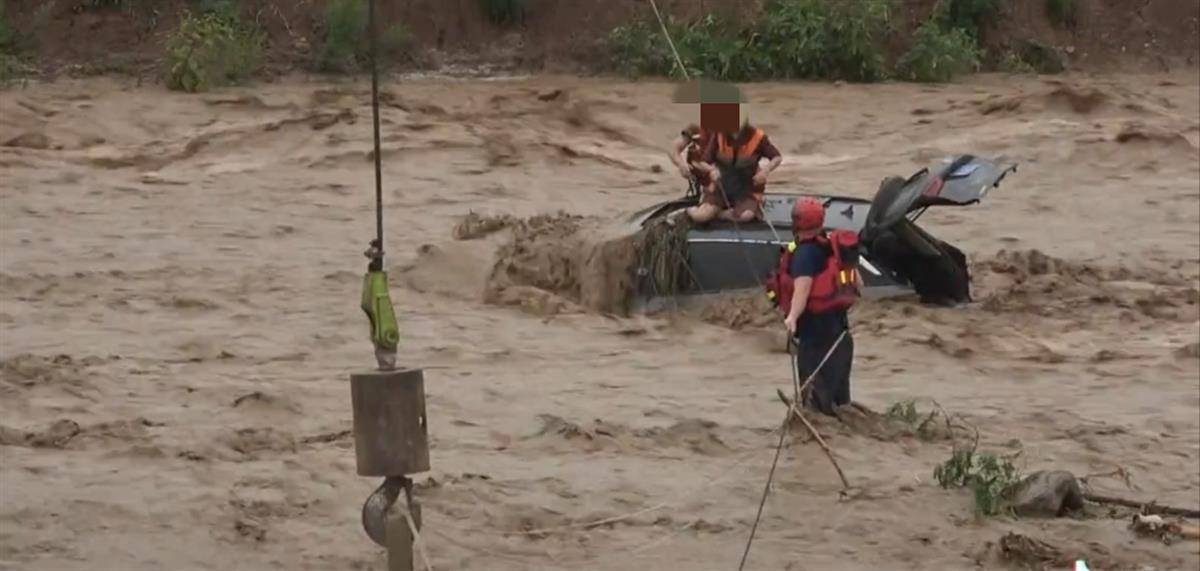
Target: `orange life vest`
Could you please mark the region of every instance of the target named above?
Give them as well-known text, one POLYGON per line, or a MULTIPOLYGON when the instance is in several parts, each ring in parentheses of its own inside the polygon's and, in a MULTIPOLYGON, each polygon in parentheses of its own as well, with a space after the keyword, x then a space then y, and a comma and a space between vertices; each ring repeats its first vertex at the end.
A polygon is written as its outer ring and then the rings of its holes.
POLYGON ((764 132, 760 129, 755 128, 749 140, 735 149, 725 133, 717 133, 717 148, 716 159, 721 165, 738 169, 757 166, 758 156, 758 149, 764 137, 764 132))

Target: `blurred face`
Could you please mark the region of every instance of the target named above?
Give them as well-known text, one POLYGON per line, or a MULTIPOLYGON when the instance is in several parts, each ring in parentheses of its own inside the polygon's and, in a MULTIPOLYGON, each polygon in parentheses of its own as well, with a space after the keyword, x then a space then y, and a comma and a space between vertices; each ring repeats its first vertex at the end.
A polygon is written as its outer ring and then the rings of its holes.
POLYGON ((740 128, 740 122, 739 118, 740 110, 739 104, 701 104, 701 127, 708 131, 715 132, 736 133, 740 128))

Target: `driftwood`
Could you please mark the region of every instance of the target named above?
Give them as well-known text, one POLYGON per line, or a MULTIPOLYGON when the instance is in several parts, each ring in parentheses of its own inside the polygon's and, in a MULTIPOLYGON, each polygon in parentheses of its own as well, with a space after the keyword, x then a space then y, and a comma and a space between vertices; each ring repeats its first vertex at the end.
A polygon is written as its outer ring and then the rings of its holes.
POLYGON ((1153 502, 1142 502, 1118 497, 1106 496, 1090 493, 1085 493, 1083 498, 1094 503, 1117 505, 1143 510, 1146 514, 1169 515, 1177 516, 1194 519, 1200 519, 1200 510, 1196 510, 1176 507, 1159 505, 1153 502))
POLYGON ((825 453, 830 460, 836 471, 843 485, 844 489, 849 490, 850 486, 832 451, 816 429, 810 422, 801 412, 796 404, 792 402, 781 390, 777 389, 778 396, 789 409, 789 414, 793 415, 801 421, 825 453))

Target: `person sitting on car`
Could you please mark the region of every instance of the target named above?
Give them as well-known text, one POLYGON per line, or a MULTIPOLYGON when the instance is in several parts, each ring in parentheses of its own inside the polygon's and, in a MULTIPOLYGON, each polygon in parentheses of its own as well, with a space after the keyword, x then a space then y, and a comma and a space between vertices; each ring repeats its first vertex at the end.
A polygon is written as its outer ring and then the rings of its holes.
POLYGON ((740 129, 731 127, 737 125, 738 106, 722 104, 711 106, 725 109, 713 110, 720 118, 714 122, 723 125, 710 139, 702 158, 708 169, 711 182, 699 205, 688 211, 691 218, 698 223, 707 222, 715 218, 744 223, 762 219, 762 205, 769 174, 782 163, 782 155, 772 143, 763 129, 752 126, 748 121, 742 122, 740 129), (764 158, 769 161, 764 167, 759 164, 764 158))

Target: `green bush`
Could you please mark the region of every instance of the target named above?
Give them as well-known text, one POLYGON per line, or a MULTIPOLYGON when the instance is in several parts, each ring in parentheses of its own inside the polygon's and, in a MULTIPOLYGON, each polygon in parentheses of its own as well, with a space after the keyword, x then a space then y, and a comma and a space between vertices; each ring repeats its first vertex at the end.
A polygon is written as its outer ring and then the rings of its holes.
POLYGON ((483 9, 488 17, 493 23, 501 25, 520 22, 524 20, 525 0, 480 0, 483 9))
MULTIPOLYGON (((324 16, 324 30, 322 40, 316 55, 316 66, 319 71, 330 72, 348 72, 366 67, 369 63, 370 51, 370 42, 367 24, 367 6, 365 0, 333 0, 327 4, 324 16)), ((412 40, 404 27, 397 25, 389 28, 380 34, 378 46, 381 66, 386 58, 395 57, 407 50, 412 40)))
POLYGON ((998 63, 997 68, 1002 71, 1010 73, 1025 74, 1030 74, 1037 73, 1037 70, 1017 53, 1011 51, 1004 54, 998 63))
POLYGON ((167 50, 169 69, 167 83, 169 88, 191 92, 201 91, 228 84, 240 83, 258 69, 263 52, 263 36, 254 26, 242 23, 235 13, 208 12, 200 14, 186 13, 178 30, 168 39, 167 50))
POLYGON ((940 0, 935 11, 934 20, 944 30, 959 29, 964 31, 973 39, 978 40, 988 18, 997 14, 1000 5, 999 0, 940 0))
MULTIPOLYGON (((616 27, 609 33, 607 41, 613 65, 617 70, 630 76, 651 75, 677 76, 679 72, 667 43, 662 37, 658 26, 646 20, 639 20, 632 23, 616 27)), ((674 37, 679 28, 668 23, 668 28, 674 37)))
POLYGON ((1002 457, 987 453, 981 453, 973 449, 956 449, 947 461, 935 467, 933 476, 943 488, 964 487, 971 489, 974 498, 976 512, 981 515, 991 516, 1012 511, 1010 503, 1021 482, 1021 476, 1011 457, 1002 457))
POLYGON ((754 67, 762 77, 833 79, 857 81, 877 81, 886 76, 883 54, 879 41, 888 28, 891 6, 889 0, 856 0, 852 2, 833 0, 772 0, 766 7, 764 16, 755 32, 751 52, 759 60, 754 67))
MULTIPOLYGON (((736 81, 778 78, 844 79, 855 81, 876 81, 886 76, 879 39, 887 29, 890 7, 889 0, 858 0, 851 2, 832 0, 771 0, 760 22, 744 29, 735 29, 711 15, 685 25, 668 19, 666 25, 689 75, 736 81)), ((613 60, 619 69, 631 75, 680 75, 678 67, 656 20, 646 20, 615 28, 608 38, 613 60)))
POLYGON ((12 54, 16 49, 17 39, 16 35, 9 24, 7 16, 7 2, 0 2, 0 54, 12 54))
POLYGON ((978 69, 981 53, 974 39, 964 30, 957 28, 947 30, 932 22, 927 22, 917 31, 915 45, 898 61, 897 66, 901 76, 906 79, 919 82, 946 82, 959 75, 970 73, 978 69))
POLYGON ((1077 5, 1074 0, 1046 0, 1046 12, 1051 21, 1057 25, 1071 28, 1076 25, 1077 9, 1077 5))

